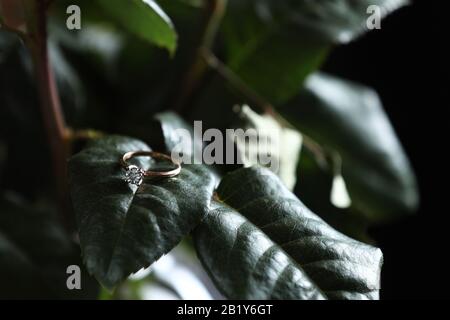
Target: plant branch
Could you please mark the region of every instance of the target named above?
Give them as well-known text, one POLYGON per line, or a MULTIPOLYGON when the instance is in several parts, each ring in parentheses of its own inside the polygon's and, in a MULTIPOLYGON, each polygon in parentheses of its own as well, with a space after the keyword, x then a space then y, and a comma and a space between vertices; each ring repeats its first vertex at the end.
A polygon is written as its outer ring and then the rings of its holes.
MULTIPOLYGON (((279 114, 272 105, 272 104, 262 97, 255 91, 251 88, 234 72, 214 55, 211 51, 205 49, 201 51, 201 56, 209 67, 214 70, 230 85, 243 96, 248 99, 250 104, 257 107, 264 113, 269 115, 275 119, 281 126, 295 129, 293 125, 279 114)), ((327 155, 327 151, 311 138, 308 136, 302 133, 304 146, 312 153, 313 153, 319 165, 323 168, 328 166, 327 155)))
POLYGON ((69 129, 68 134, 68 141, 73 142, 81 140, 88 140, 86 141, 97 139, 104 137, 107 134, 98 130, 90 129, 73 130, 69 129))
POLYGON ((68 199, 68 188, 66 166, 69 148, 67 142, 68 131, 65 122, 56 83, 53 72, 51 68, 47 43, 47 25, 46 10, 48 4, 46 0, 24 0, 25 5, 27 26, 27 33, 25 37, 25 41, 29 49, 34 65, 34 69, 39 94, 41 111, 46 131, 51 153, 54 177, 56 190, 61 212, 65 226, 69 228, 72 222, 69 216, 70 209, 68 199))
POLYGON ((236 90, 240 92, 251 104, 256 106, 261 109, 265 113, 275 115, 274 109, 270 103, 264 99, 257 93, 252 89, 233 71, 215 56, 210 50, 205 49, 201 51, 201 56, 208 66, 214 70, 226 81, 236 90))
POLYGON ((174 109, 181 113, 188 103, 193 94, 198 87, 204 75, 207 70, 207 66, 202 58, 202 51, 205 49, 211 49, 214 43, 215 38, 226 9, 227 3, 228 0, 205 0, 205 17, 201 35, 200 36, 199 43, 194 52, 192 62, 189 67, 182 80, 180 92, 174 104, 174 109))

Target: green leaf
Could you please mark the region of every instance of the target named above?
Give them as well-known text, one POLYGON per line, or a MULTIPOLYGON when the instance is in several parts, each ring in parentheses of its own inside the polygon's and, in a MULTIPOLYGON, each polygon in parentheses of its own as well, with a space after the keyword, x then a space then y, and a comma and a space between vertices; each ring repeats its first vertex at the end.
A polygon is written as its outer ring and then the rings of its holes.
POLYGON ((177 35, 173 25, 170 19, 154 0, 131 0, 123 1, 97 0, 105 12, 111 16, 126 29, 138 36, 160 47, 165 48, 173 55, 177 45, 177 35))
MULTIPOLYGON (((45 193, 45 188, 50 181, 49 156, 44 126, 41 119, 35 76, 31 67, 32 62, 22 41, 14 34, 0 31, 0 135, 4 140, 9 150, 7 162, 9 170, 4 171, 8 189, 13 189, 22 193, 29 194, 35 190, 45 193), (27 145, 27 151, 34 155, 34 164, 41 169, 31 175, 20 169, 29 164, 29 159, 23 156, 23 145, 27 145), (21 182, 27 180, 26 184, 21 182)), ((61 99, 64 113, 68 122, 72 124, 84 106, 85 98, 84 86, 79 77, 77 71, 68 62, 61 49, 52 38, 49 42, 49 50, 56 81, 61 99)))
POLYGON ((337 43, 345 43, 353 40, 360 35, 370 30, 367 26, 367 20, 374 12, 367 9, 371 6, 376 6, 380 9, 381 19, 402 7, 410 4, 410 0, 365 0, 355 1, 349 0, 331 1, 321 0, 319 6, 311 5, 304 12, 301 5, 298 9, 303 13, 295 19, 296 23, 310 27, 317 31, 326 38, 337 43))
POLYGON ((405 5, 410 3, 408 0, 361 0, 357 1, 347 0, 318 0, 314 1, 304 0, 273 1, 271 0, 249 0, 245 1, 237 0, 231 0, 235 6, 240 7, 249 6, 253 7, 254 14, 268 22, 282 22, 292 24, 300 31, 314 32, 321 40, 333 43, 346 43, 354 39, 363 32, 369 31, 366 23, 372 12, 367 9, 371 6, 377 6, 380 10, 381 18, 383 18, 392 12, 405 5))
POLYGON ((52 211, 45 208, 34 207, 23 203, 22 199, 13 194, 9 193, 0 196, 0 299, 21 299, 96 298, 98 291, 98 285, 95 280, 89 277, 86 271, 81 268, 81 290, 68 290, 66 283, 70 275, 66 272, 68 267, 72 265, 81 266, 80 252, 76 245, 67 237, 52 211))
POLYGON ((261 95, 274 104, 283 103, 295 94, 297 89, 310 73, 318 69, 333 45, 350 41, 360 34, 368 30, 365 23, 370 16, 367 12, 369 5, 378 5, 383 16, 406 4, 408 0, 362 0, 358 1, 344 0, 318 0, 314 1, 300 0, 277 1, 269 0, 230 0, 228 12, 224 20, 223 33, 228 64, 241 78, 261 95))
POLYGON ((413 212, 418 206, 418 194, 415 176, 405 153, 384 111, 378 96, 374 91, 366 87, 323 74, 315 74, 309 78, 304 89, 291 101, 279 109, 280 113, 303 133, 307 134, 321 144, 337 151, 342 159, 342 173, 347 185, 354 208, 363 213, 368 220, 374 222, 380 222, 396 218, 406 212, 413 212))
POLYGON ((178 130, 182 130, 190 135, 191 139, 195 136, 193 127, 177 114, 173 112, 166 111, 153 115, 143 114, 131 115, 131 117, 124 122, 126 123, 121 129, 122 133, 131 136, 136 137, 169 154, 175 149, 179 152, 191 157, 191 163, 194 163, 194 147, 201 151, 203 143, 201 139, 193 139, 189 141, 185 141, 178 130))
POLYGON ((48 167, 48 155, 45 140, 45 134, 40 121, 39 104, 33 78, 29 66, 30 61, 19 38, 15 34, 0 31, 0 135, 8 149, 7 158, 4 163, 9 167, 4 172, 4 187, 28 194, 38 186, 40 191, 45 191, 50 173, 48 167), (29 159, 23 156, 23 150, 20 146, 27 145, 27 151, 34 155, 33 164, 41 169, 30 175, 20 168, 29 166, 29 159), (26 185, 23 181, 27 181, 26 185))
POLYGON ((217 199, 210 213, 195 233, 195 241, 198 254, 203 264, 216 284, 228 298, 236 299, 378 299, 382 254, 380 250, 347 237, 334 230, 302 204, 292 193, 288 191, 277 177, 267 169, 247 168, 238 170, 224 177, 217 190, 217 199))
POLYGON ((329 50, 329 46, 313 38, 307 33, 299 33, 289 25, 271 21, 267 21, 255 15, 253 7, 248 2, 241 4, 231 3, 223 24, 223 32, 225 47, 227 54, 227 63, 231 69, 239 75, 242 79, 262 96, 275 104, 283 103, 292 96, 303 82, 307 75, 316 70, 322 63, 329 50))
POLYGON ((163 136, 165 149, 168 153, 179 146, 180 151, 188 155, 193 156, 194 154, 194 147, 197 148, 202 149, 202 139, 197 139, 185 144, 182 138, 179 134, 178 130, 182 129, 189 133, 192 138, 194 138, 194 131, 193 127, 189 124, 177 114, 172 112, 165 112, 154 115, 154 121, 158 122, 161 131, 163 136), (193 144, 197 143, 197 145, 193 144))
MULTIPOLYGON (((207 211, 216 180, 204 166, 184 165, 179 176, 167 179, 146 181, 139 187, 127 184, 124 179, 124 170, 120 167, 119 159, 126 152, 140 150, 149 150, 149 146, 138 140, 117 136, 110 136, 93 142, 85 149, 70 160, 69 167, 72 199, 79 226, 81 248, 88 270, 106 287, 111 289, 130 274, 150 265, 170 250, 201 221, 207 211)), ((153 163, 150 158, 142 157, 135 159, 142 169, 148 169, 153 163)))

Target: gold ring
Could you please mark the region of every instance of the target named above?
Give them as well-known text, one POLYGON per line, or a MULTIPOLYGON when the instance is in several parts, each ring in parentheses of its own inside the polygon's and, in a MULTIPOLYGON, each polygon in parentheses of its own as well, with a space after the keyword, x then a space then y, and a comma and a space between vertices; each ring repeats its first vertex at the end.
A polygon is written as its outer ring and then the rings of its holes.
POLYGON ((157 152, 151 151, 134 151, 125 153, 120 160, 122 167, 126 170, 125 177, 126 177, 125 181, 128 183, 133 184, 138 186, 142 184, 144 177, 163 177, 168 178, 176 176, 181 172, 181 164, 172 160, 170 156, 157 152), (155 159, 166 160, 170 161, 176 168, 166 171, 157 171, 145 170, 135 165, 130 165, 127 161, 135 157, 141 157, 143 156, 150 157, 155 159))

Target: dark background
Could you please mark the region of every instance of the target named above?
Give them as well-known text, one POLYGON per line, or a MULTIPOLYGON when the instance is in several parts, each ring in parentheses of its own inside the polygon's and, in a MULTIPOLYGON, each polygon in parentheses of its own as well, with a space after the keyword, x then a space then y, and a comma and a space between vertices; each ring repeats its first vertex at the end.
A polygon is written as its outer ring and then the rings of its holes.
POLYGON ((448 262, 450 258, 449 241, 450 231, 448 221, 448 190, 447 157, 449 121, 446 114, 448 107, 448 87, 449 82, 448 49, 443 47, 444 41, 450 38, 445 24, 450 22, 446 14, 450 14, 443 6, 446 1, 414 1, 413 5, 399 10, 382 22, 382 29, 373 31, 357 41, 335 50, 324 67, 326 71, 366 84, 375 88, 381 96, 386 110, 409 156, 418 177, 421 194, 421 208, 416 215, 393 224, 372 230, 372 234, 384 252, 385 259, 382 276, 382 299, 400 298, 450 298, 450 270, 448 262))

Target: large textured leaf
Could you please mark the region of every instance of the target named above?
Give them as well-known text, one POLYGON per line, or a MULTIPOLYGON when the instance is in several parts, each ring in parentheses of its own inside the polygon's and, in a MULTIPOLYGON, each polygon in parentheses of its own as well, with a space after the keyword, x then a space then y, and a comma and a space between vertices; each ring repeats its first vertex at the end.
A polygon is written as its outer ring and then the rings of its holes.
POLYGON ((417 207, 418 195, 415 177, 404 151, 384 111, 379 98, 373 90, 350 82, 341 80, 324 74, 312 75, 297 97, 278 110, 301 131, 311 136, 318 142, 339 152, 342 158, 342 173, 347 183, 348 188, 354 207, 363 213, 369 220, 377 222, 394 218, 417 207))
POLYGON ((173 25, 170 19, 154 0, 133 0, 121 1, 97 0, 104 10, 116 20, 125 28, 140 37, 153 43, 158 46, 168 49, 170 53, 174 54, 177 43, 177 35, 173 25))
MULTIPOLYGON (((124 173, 119 164, 119 158, 128 151, 149 150, 147 145, 135 139, 117 136, 111 136, 95 141, 80 153, 72 158, 69 164, 71 181, 71 190, 74 208, 78 219, 81 246, 85 262, 89 271, 106 287, 111 288, 130 274, 148 266, 170 250, 199 223, 207 211, 215 182, 213 177, 208 170, 201 166, 191 165, 184 165, 179 176, 157 181, 145 181, 139 188, 125 183, 124 173)), ((153 164, 149 158, 142 157, 136 159, 142 168, 147 169, 153 164)))
POLYGON ((302 204, 293 194, 289 192, 275 175, 266 169, 246 168, 234 172, 223 179, 217 191, 217 201, 213 209, 195 233, 196 246, 199 257, 217 285, 228 298, 241 299, 377 299, 379 292, 379 283, 382 255, 380 250, 347 237, 334 230, 302 204))
POLYGON ((7 299, 54 298, 96 298, 98 291, 98 285, 94 279, 90 278, 85 270, 81 269, 81 290, 69 290, 66 284, 68 276, 67 268, 72 265, 77 265, 81 267, 80 249, 73 243, 69 239, 65 234, 54 214, 50 210, 24 205, 22 199, 12 194, 5 194, 0 197, 0 298, 7 299))
POLYGON ((366 21, 369 17, 367 10, 370 5, 377 5, 381 9, 382 17, 408 2, 404 0, 362 0, 358 1, 344 0, 317 0, 313 1, 303 0, 276 1, 270 0, 231 0, 229 4, 229 10, 224 22, 225 47, 227 51, 228 63, 248 84, 273 103, 282 103, 292 96, 308 74, 318 68, 332 45, 350 41, 360 34, 367 30, 366 21))

